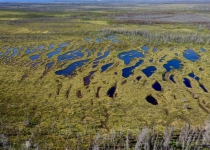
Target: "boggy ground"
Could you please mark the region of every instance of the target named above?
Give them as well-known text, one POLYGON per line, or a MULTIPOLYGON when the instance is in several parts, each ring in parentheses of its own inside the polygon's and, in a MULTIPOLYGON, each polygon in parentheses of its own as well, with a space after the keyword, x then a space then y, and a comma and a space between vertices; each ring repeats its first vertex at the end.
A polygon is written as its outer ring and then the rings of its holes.
MULTIPOLYGON (((64 146, 66 141, 72 147, 78 145, 78 136, 82 135, 86 135, 83 144, 86 149, 95 137, 98 131, 104 135, 117 131, 128 132, 135 136, 143 126, 153 127, 155 123, 158 130, 163 130, 164 126, 172 126, 181 127, 184 122, 196 126, 202 124, 209 114, 210 109, 209 102, 209 93, 202 90, 197 81, 187 75, 192 72, 201 79, 198 81, 203 84, 208 91, 210 90, 209 79, 209 51, 208 38, 199 42, 182 37, 184 42, 182 40, 164 39, 165 33, 173 35, 179 33, 185 35, 192 34, 201 39, 208 37, 209 31, 207 28, 199 26, 178 24, 179 25, 167 24, 139 25, 137 24, 118 24, 107 16, 115 15, 112 11, 105 15, 105 12, 98 12, 93 10, 87 10, 88 15, 78 13, 74 10, 65 12, 57 12, 52 13, 50 18, 45 18, 50 12, 30 13, 26 11, 8 10, 2 10, 0 13, 7 17, 0 22, 1 42, 0 42, 2 54, 0 60, 1 64, 0 81, 0 102, 1 128, 0 133, 7 135, 9 138, 9 144, 18 143, 14 146, 20 147, 27 140, 32 139, 42 147, 46 146, 51 148, 58 149, 64 146), (146 45, 149 49, 144 58, 134 58, 126 67, 123 61, 118 58, 119 53, 131 50, 136 50, 144 52, 141 47, 146 45), (55 72, 65 68, 70 64, 76 61, 90 59, 83 67, 77 69, 73 76, 66 77, 61 75, 56 75, 55 72), (57 60, 58 56, 67 52, 78 49, 82 46, 83 57, 59 62, 57 60), (179 59, 184 66, 178 70, 173 70, 166 74, 165 82, 162 77, 165 72, 163 65, 172 59, 179 59), (188 47, 192 49, 201 56, 198 61, 192 62, 183 57, 183 53, 188 47), (136 64, 140 59, 144 61, 141 65, 134 69, 134 74, 127 78, 122 77, 122 69, 136 64), (93 62, 97 57, 98 51, 102 48, 102 54, 107 51, 109 47, 111 52, 107 57, 101 60, 96 68, 92 68, 93 62), (68 46, 62 48, 60 53, 49 59, 46 54, 55 50, 61 43, 68 43, 68 46), (148 78, 141 70, 149 66, 155 66, 157 69, 152 76, 148 78), (6 50, 11 47, 21 49, 15 57, 9 57, 12 53, 5 55, 6 50), (149 36, 141 34, 146 30, 152 34, 156 33, 160 34, 159 39, 152 41, 149 36), (44 52, 39 50, 38 51, 28 55, 24 52, 29 49, 34 49, 35 46, 44 46, 44 52), (90 79, 90 85, 84 86, 83 78, 89 75, 90 71, 96 71, 90 79), (114 35, 118 36, 119 44, 105 39, 105 35, 114 35), (146 97, 151 94, 157 101, 159 105, 153 105, 147 102, 146 97), (162 85, 162 91, 155 91, 152 87, 156 80, 162 85), (191 81, 192 88, 187 88, 184 84, 182 79, 186 77, 191 81), (112 98, 107 95, 107 91, 114 86, 117 88, 112 98), (115 63, 107 70, 101 73, 101 67, 108 63, 115 63), (31 61, 28 57, 37 54, 41 55, 37 60, 31 61), (87 58, 86 49, 93 49, 94 53, 87 58), (52 68, 46 70, 46 63, 54 62, 52 68), (173 83, 168 77, 173 74, 176 83, 173 83), (51 43, 55 44, 52 50, 47 50, 51 43), (9 19, 13 13, 16 14, 14 21, 9 19), (41 62, 34 67, 31 62, 41 62), (96 42, 96 38, 101 38, 102 42, 96 42), (202 47, 206 49, 206 52, 200 52, 202 47), (157 52, 153 52, 153 47, 157 47, 157 52), (141 76, 140 81, 136 80, 137 76, 141 76), (136 34, 137 30, 141 30, 140 34, 136 34), (165 57, 161 63, 160 60, 164 55, 165 57), (90 38, 90 41, 85 41, 85 38, 90 38), (151 58, 154 62, 150 62, 151 58)), ((122 8, 115 10, 124 13, 122 8)))

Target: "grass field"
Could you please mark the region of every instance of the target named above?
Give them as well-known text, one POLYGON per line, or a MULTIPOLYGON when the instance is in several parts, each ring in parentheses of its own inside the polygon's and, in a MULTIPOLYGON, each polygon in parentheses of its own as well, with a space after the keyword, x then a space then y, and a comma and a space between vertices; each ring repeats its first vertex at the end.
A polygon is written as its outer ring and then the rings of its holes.
MULTIPOLYGON (((141 145, 136 144, 136 137, 140 131, 144 135, 150 133, 155 124, 157 130, 150 137, 156 136, 159 132, 161 137, 166 136, 172 138, 172 142, 167 143, 172 147, 176 145, 170 133, 163 130, 167 127, 173 127, 174 136, 179 136, 180 131, 193 134, 194 139, 184 146, 187 150, 193 147, 205 148, 204 136, 209 129, 204 124, 208 118, 210 110, 209 92, 210 86, 209 70, 210 40, 210 35, 208 19, 201 22, 169 22, 165 20, 159 22, 157 18, 145 20, 145 14, 152 16, 158 13, 161 17, 167 14, 178 14, 177 16, 189 14, 202 15, 209 19, 208 11, 209 5, 193 4, 182 5, 178 4, 147 5, 138 3, 135 7, 123 4, 119 6, 110 4, 61 4, 19 4, 15 5, 9 4, 0 6, 0 128, 1 142, 0 149, 8 148, 13 149, 28 148, 34 149, 40 146, 43 149, 93 149, 98 147, 106 149, 112 149, 116 148, 125 149, 133 148, 141 145), (144 58, 137 58, 131 59, 129 64, 125 65, 123 60, 118 58, 119 53, 135 50, 144 54, 144 58), (81 60, 89 60, 81 67, 77 67, 73 74, 66 76, 54 74, 56 71, 63 70, 71 64, 81 60), (193 62, 185 58, 183 54, 189 47, 200 56, 199 60, 193 62), (179 69, 175 69, 171 66, 171 71, 166 72, 164 66, 169 61, 174 59, 179 60, 183 66, 179 69), (132 70, 133 74, 126 78, 122 76, 122 69, 134 66, 139 60, 143 60, 142 64, 132 70), (156 71, 149 77, 141 71, 149 66, 156 66, 156 71), (153 105, 145 99, 151 94, 157 101, 159 105, 153 105), (85 86, 83 80, 91 71, 95 71, 90 78, 90 84, 85 86), (162 86, 161 90, 157 91, 151 86, 157 81, 162 86), (107 93, 111 87, 117 88, 113 96, 109 97, 107 93), (109 63, 114 64, 102 73, 100 68, 109 63), (192 88, 187 87, 183 82, 183 78, 188 78, 192 88), (115 35, 116 42, 106 38, 111 35, 115 35), (100 56, 107 53, 110 48, 110 54, 101 60, 100 56), (184 123, 189 124, 191 128, 184 127, 180 130, 184 123), (46 64, 54 62, 53 66, 47 68, 46 64), (142 50, 142 46, 148 46, 148 51, 142 50), (188 75, 193 72, 197 76, 193 78, 188 75), (170 79, 171 75, 174 75, 175 84, 170 79), (135 18, 134 16, 143 16, 141 20, 135 18), (36 54, 39 58, 31 60, 36 54), (93 66, 98 60, 98 64, 94 69, 93 66), (152 52, 156 46, 158 52, 152 52), (121 18, 127 15, 129 19, 121 18), (85 50, 95 50, 89 53, 85 50), (58 62, 58 57, 64 60, 58 62), (141 80, 135 79, 141 75, 141 80), (207 50, 202 53, 201 48, 207 50), (71 55, 72 59, 65 59, 71 55), (52 50, 48 48, 53 44, 52 50), (79 52, 82 56, 76 56, 79 52), (200 77, 198 82, 195 78, 200 77), (202 134, 203 139, 198 137, 202 134), (67 42, 65 46, 60 45, 67 42), (84 40, 89 37, 89 41, 84 40), (97 41, 98 37, 102 41, 97 41), (50 56, 52 52, 56 54, 50 56), (144 126, 148 128, 142 130, 144 126), (30 50, 29 54, 25 53, 30 50), (75 54, 68 53, 75 52, 75 54)), ((183 145, 178 145, 177 149, 182 149, 183 145)))

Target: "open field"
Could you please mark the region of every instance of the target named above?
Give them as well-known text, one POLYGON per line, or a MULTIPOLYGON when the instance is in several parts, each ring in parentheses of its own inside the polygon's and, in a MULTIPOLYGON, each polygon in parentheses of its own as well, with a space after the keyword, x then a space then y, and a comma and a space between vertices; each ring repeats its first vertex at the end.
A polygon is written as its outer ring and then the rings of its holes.
POLYGON ((148 150, 152 147, 169 149, 173 147, 174 149, 209 148, 209 123, 204 124, 208 119, 210 111, 210 83, 210 73, 209 69, 210 65, 210 30, 210 4, 132 4, 88 3, 84 4, 80 3, 74 4, 67 3, 35 4, 17 4, 5 3, 0 6, 0 133, 0 149, 40 148, 45 149, 95 149, 99 148, 104 149, 131 149, 141 147, 148 150), (152 130, 155 125, 156 129, 152 130), (183 139, 186 143, 182 143, 183 139))

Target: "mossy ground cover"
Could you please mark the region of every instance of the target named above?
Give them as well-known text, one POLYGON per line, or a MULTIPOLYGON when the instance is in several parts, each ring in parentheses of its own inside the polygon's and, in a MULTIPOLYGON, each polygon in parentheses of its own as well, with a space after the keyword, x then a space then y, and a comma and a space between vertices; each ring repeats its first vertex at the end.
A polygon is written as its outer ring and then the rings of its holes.
POLYGON ((208 44, 165 42, 153 43, 141 36, 137 35, 126 35, 117 33, 119 43, 114 43, 106 39, 102 30, 107 29, 113 31, 117 29, 133 31, 138 30, 146 30, 151 32, 166 33, 164 32, 175 33, 180 32, 183 34, 193 33, 204 34, 209 34, 209 30, 205 28, 201 30, 196 26, 179 24, 175 25, 169 24, 145 25, 121 24, 116 24, 105 17, 101 17, 104 12, 87 13, 90 19, 91 13, 96 19, 91 20, 82 18, 69 18, 65 16, 77 15, 75 11, 53 13, 45 12, 39 13, 32 17, 33 13, 26 12, 0 11, 0 18, 0 30, 1 34, 0 51, 4 53, 9 47, 23 49, 17 53, 21 56, 8 57, 13 53, 1 56, 0 87, 0 104, 1 126, 0 133, 10 135, 9 142, 16 143, 18 147, 28 139, 32 139, 42 147, 46 146, 55 149, 60 149, 66 146, 74 147, 79 145, 86 150, 99 131, 103 135, 118 131, 122 131, 124 135, 128 132, 135 136, 143 126, 153 127, 155 123, 158 130, 162 130, 166 126, 172 126, 181 127, 184 122, 195 126, 202 124, 208 116, 210 110, 209 101, 209 93, 204 92, 199 86, 196 81, 187 75, 193 71, 200 78, 200 82, 209 90, 209 62, 210 48, 208 44), (145 45, 149 47, 148 54, 145 55, 144 62, 138 67, 134 69, 134 74, 128 78, 122 78, 122 69, 134 65, 139 59, 133 59, 130 64, 126 66, 123 61, 117 57, 119 53, 131 50, 143 51, 140 48, 145 45), (68 77, 56 75, 55 72, 65 68, 70 64, 76 61, 90 59, 84 66, 76 70, 74 76, 68 77), (65 53, 79 48, 81 46, 84 57, 60 62, 56 61, 58 56, 65 53), (162 67, 167 61, 173 59, 181 60, 183 67, 179 70, 173 70, 166 74, 166 81, 163 81, 162 75, 166 70, 162 67), (192 49, 200 55, 200 60, 192 62, 183 57, 183 53, 188 47, 192 49), (111 46, 111 52, 108 57, 101 60, 97 68, 92 68, 93 62, 97 57, 98 50, 102 49, 102 54, 107 51, 109 46, 111 46), (141 70, 149 66, 154 66, 158 69, 150 78, 146 77, 141 70), (50 58, 45 55, 57 49, 61 43, 69 43, 68 46, 62 48, 60 53, 50 58), (83 77, 87 76, 91 71, 96 71, 91 78, 91 82, 89 86, 84 86, 83 77), (159 105, 153 105, 147 102, 145 98, 150 94, 157 99, 159 105), (45 51, 43 52, 37 48, 37 52, 28 55, 24 52, 29 49, 33 49, 37 46, 44 46, 45 51), (116 90, 114 98, 107 97, 107 91, 116 84, 116 90), (115 64, 106 71, 101 74, 101 66, 111 62, 115 64), (156 80, 159 82, 163 89, 161 92, 155 91, 152 87, 156 80), (190 89, 184 86, 183 77, 188 77, 191 82, 192 88, 190 89), (32 61, 28 57, 39 53, 40 58, 36 60, 32 61), (94 53, 87 59, 86 49, 93 49, 94 53), (56 62, 46 73, 46 64, 50 62, 56 62), (174 73, 175 84, 167 78, 174 73), (78 144, 78 138, 84 136, 83 143, 78 144), (101 87, 99 93, 99 97, 96 97, 97 87, 101 87), (42 18, 49 15, 53 16, 53 19, 44 19, 42 18), (47 49, 53 42, 54 46, 52 50, 47 49), (79 99, 77 93, 80 89, 82 95, 79 99), (205 48, 207 52, 200 52, 201 47, 205 48), (135 80, 137 76, 142 76, 140 81, 135 80), (36 62, 40 62, 36 67, 31 66, 36 62), (96 38, 101 38, 102 42, 96 42, 96 38), (165 59, 161 63, 159 60, 166 55, 165 59), (152 52, 154 47, 158 49, 156 53, 152 52), (11 22, 10 18, 15 18, 16 22, 11 22), (90 42, 86 42, 84 38, 90 38, 90 42), (200 67, 204 71, 199 71, 200 67), (152 58, 153 62, 148 61, 152 58), (127 83, 121 84, 126 80, 127 83), (169 50, 173 47, 173 51, 169 50), (30 20, 26 19, 34 18, 30 20))

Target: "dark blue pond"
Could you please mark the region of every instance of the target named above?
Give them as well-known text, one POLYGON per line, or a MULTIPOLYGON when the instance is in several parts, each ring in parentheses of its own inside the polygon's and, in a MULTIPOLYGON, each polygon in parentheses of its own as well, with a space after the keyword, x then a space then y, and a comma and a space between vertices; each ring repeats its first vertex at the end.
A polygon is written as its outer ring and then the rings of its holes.
POLYGON ((81 51, 75 50, 73 51, 71 51, 59 56, 58 57, 58 62, 66 60, 75 59, 83 57, 84 55, 81 51))
POLYGON ((112 98, 114 97, 114 94, 116 90, 116 86, 111 87, 107 92, 107 95, 112 98))
POLYGON ((110 50, 108 50, 103 53, 105 54, 95 59, 95 61, 97 61, 105 58, 110 54, 110 50))
POLYGON ((45 55, 49 56, 47 57, 50 58, 51 58, 55 55, 60 53, 61 49, 60 47, 58 48, 56 48, 55 51, 51 52, 45 55))
POLYGON ((75 70, 79 67, 82 67, 85 63, 89 61, 90 60, 80 60, 82 61, 78 61, 71 64, 66 68, 62 70, 56 71, 55 74, 58 75, 68 76, 73 74, 75 70))
POLYGON ((208 93, 208 90, 205 88, 203 84, 199 83, 199 85, 202 89, 204 92, 208 93))
POLYGON ((149 62, 153 62, 153 59, 150 59, 149 62))
POLYGON ((200 57, 197 53, 190 49, 188 49, 184 51, 183 54, 184 58, 185 58, 193 62, 197 61, 200 57))
POLYGON ((25 54, 29 55, 31 52, 31 50, 29 49, 25 51, 25 54))
POLYGON ((172 60, 167 61, 167 63, 162 66, 166 69, 167 72, 169 72, 173 69, 180 69, 183 65, 182 66, 181 61, 176 59, 172 59, 172 60))
POLYGON ((166 79, 166 73, 163 73, 162 76, 162 80, 165 81, 166 81, 165 77, 166 79))
POLYGON ((192 72, 193 73, 189 73, 188 76, 196 80, 197 81, 199 81, 201 79, 197 76, 192 72))
POLYGON ((99 38, 97 38, 96 41, 96 42, 100 43, 98 42, 102 42, 103 41, 99 38))
POLYGON ((144 57, 143 53, 136 50, 132 50, 127 52, 123 52, 119 54, 118 53, 118 58, 124 61, 124 64, 128 65, 133 58, 144 58, 144 57))
POLYGON ((199 68, 199 71, 204 71, 204 69, 203 68, 199 68))
POLYGON ((208 92, 206 88, 205 89, 204 85, 199 82, 200 78, 197 76, 192 72, 193 73, 189 73, 188 76, 196 80, 197 82, 198 80, 199 85, 202 89, 204 92, 208 92))
POLYGON ((48 49, 51 50, 52 50, 52 49, 54 46, 54 44, 51 44, 48 49))
POLYGON ((170 75, 169 79, 174 83, 176 83, 174 79, 174 75, 170 75))
POLYGON ((162 91, 162 88, 159 82, 157 81, 152 85, 153 89, 155 89, 157 91, 162 91))
POLYGON ((32 61, 37 59, 41 56, 39 55, 34 55, 29 57, 32 61))
POLYGON ((152 74, 158 69, 154 66, 150 66, 146 68, 141 71, 148 77, 152 76, 152 74))
POLYGON ((140 76, 139 76, 135 78, 137 79, 135 80, 140 81, 142 77, 140 76))
POLYGON ((184 83, 186 87, 191 88, 192 88, 190 81, 188 78, 183 78, 183 83, 184 83))
POLYGON ((140 60, 133 66, 122 69, 122 76, 125 78, 127 78, 132 74, 134 73, 132 71, 137 67, 143 63, 143 60, 140 60))
POLYGON ((58 46, 62 48, 68 46, 68 43, 63 43, 58 46))
POLYGON ((13 57, 17 54, 19 50, 18 49, 14 49, 13 52, 14 53, 10 56, 13 57))
POLYGON ((110 49, 106 51, 105 50, 104 55, 101 56, 96 58, 93 62, 96 64, 99 60, 106 58, 110 53, 110 49))
POLYGON ((157 52, 157 48, 155 47, 154 46, 153 52, 157 52))
POLYGON ((101 69, 102 71, 100 72, 104 72, 105 71, 115 63, 108 63, 110 64, 106 64, 101 67, 101 69))
POLYGON ((163 55, 165 56, 162 56, 160 60, 159 61, 159 62, 163 62, 163 61, 167 55, 163 55))
POLYGON ((88 86, 90 84, 90 80, 91 76, 97 71, 92 71, 88 73, 90 74, 89 75, 84 77, 83 80, 85 86, 88 86))
POLYGON ((202 48, 201 47, 201 52, 206 52, 206 49, 202 48))
POLYGON ((149 103, 154 105, 158 105, 158 103, 156 99, 151 95, 150 95, 146 97, 147 102, 149 102, 149 103))
POLYGON ((144 46, 140 48, 143 49, 141 50, 147 51, 150 49, 146 46, 144 46))

